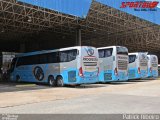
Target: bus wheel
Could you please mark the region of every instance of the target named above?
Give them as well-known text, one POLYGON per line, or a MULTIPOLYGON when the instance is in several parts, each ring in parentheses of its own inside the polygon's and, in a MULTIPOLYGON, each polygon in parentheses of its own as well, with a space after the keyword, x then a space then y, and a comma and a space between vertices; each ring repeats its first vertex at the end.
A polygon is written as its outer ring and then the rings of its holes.
POLYGON ((20 82, 20 76, 18 74, 16 77, 16 82, 20 82))
POLYGON ((57 86, 56 85, 56 81, 55 81, 53 76, 50 76, 48 79, 48 84, 53 87, 57 86))
POLYGON ((64 85, 63 78, 60 76, 58 76, 57 79, 57 87, 63 87, 64 85))

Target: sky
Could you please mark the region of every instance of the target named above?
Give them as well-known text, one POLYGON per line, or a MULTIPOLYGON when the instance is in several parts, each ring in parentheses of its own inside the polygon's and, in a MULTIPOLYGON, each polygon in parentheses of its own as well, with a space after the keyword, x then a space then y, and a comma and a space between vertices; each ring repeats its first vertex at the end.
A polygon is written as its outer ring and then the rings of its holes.
POLYGON ((145 0, 148 1, 158 1, 159 3, 157 7, 160 8, 160 0, 145 0))

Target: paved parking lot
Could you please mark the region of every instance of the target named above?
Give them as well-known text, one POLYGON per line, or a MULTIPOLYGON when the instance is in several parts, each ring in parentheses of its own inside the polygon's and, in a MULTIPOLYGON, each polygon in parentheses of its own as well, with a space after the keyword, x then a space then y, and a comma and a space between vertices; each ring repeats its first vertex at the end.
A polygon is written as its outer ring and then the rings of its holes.
POLYGON ((11 92, 23 91, 32 90, 44 89, 48 89, 48 87, 44 85, 40 85, 25 83, 0 83, 0 93, 11 92))
POLYGON ((18 84, 14 83, 10 84, 0 84, 0 113, 138 113, 159 113, 160 109, 160 80, 137 80, 129 82, 114 83, 106 84, 99 84, 83 85, 79 87, 52 88, 45 85, 27 84, 21 83, 23 84, 18 84))

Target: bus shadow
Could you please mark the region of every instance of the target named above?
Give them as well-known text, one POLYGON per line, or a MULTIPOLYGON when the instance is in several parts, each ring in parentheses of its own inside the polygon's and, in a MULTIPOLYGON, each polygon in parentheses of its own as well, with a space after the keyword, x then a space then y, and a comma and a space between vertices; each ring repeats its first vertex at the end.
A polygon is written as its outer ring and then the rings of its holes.
POLYGON ((147 79, 145 80, 129 80, 129 82, 149 82, 155 79, 147 79))
POLYGON ((83 84, 79 86, 64 86, 67 88, 72 88, 79 89, 83 89, 96 88, 106 87, 106 85, 98 84, 83 84))
POLYGON ((113 82, 107 83, 105 84, 116 85, 123 85, 130 84, 134 84, 136 83, 132 83, 128 81, 126 82, 113 82))
POLYGON ((51 88, 49 86, 42 84, 28 83, 23 82, 19 83, 13 82, 0 82, 0 93, 7 92, 13 92, 22 91, 37 90, 42 89, 46 89, 51 88))
MULTIPOLYGON (((39 83, 35 83, 21 82, 20 83, 14 82, 0 82, 0 93, 7 92, 11 92, 26 91, 35 90, 48 89, 59 88, 57 87, 51 87, 46 84, 39 83)), ((64 88, 68 88, 83 89, 98 88, 102 87, 106 87, 106 85, 100 84, 83 84, 79 86, 74 86, 68 85, 64 86, 64 88)))

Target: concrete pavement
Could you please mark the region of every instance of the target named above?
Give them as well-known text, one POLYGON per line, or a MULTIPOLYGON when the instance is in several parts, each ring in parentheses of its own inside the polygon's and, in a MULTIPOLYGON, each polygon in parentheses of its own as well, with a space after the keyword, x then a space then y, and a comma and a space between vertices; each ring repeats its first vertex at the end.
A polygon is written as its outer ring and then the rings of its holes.
POLYGON ((159 113, 160 111, 160 80, 146 80, 140 81, 136 81, 119 83, 105 84, 99 84, 85 85, 85 87, 76 87, 52 88, 45 86, 40 89, 19 91, 9 92, 0 92, 0 113, 65 113, 75 113, 80 114, 98 113, 102 114, 103 113, 159 113))

